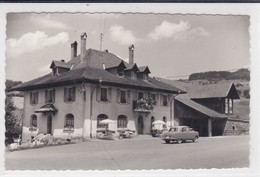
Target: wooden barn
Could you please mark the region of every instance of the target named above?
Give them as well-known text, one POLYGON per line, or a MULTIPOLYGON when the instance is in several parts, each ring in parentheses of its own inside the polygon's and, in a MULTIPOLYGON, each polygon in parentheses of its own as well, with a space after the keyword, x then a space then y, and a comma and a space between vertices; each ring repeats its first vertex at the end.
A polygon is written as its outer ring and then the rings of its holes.
POLYGON ((174 115, 176 124, 183 125, 187 125, 193 128, 200 133, 200 136, 218 136, 223 135, 226 123, 229 117, 232 117, 233 111, 233 99, 240 99, 237 91, 233 83, 229 84, 219 84, 203 85, 188 87, 186 89, 188 93, 184 95, 179 95, 175 98, 174 115))

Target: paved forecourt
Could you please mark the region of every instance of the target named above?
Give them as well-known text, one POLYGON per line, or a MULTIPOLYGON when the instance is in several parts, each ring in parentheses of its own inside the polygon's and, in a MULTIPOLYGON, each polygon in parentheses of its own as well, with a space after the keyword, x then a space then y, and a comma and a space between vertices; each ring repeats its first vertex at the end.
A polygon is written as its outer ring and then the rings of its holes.
POLYGON ((154 138, 146 136, 140 136, 132 139, 114 140, 116 141, 106 140, 94 140, 77 144, 59 146, 10 152, 6 152, 5 156, 6 160, 5 164, 7 170, 93 170, 95 169, 102 170, 108 169, 113 170, 138 169, 136 170, 147 169, 187 169, 210 168, 232 168, 249 167, 249 136, 241 136, 205 137, 201 137, 197 143, 191 143, 193 142, 178 144, 167 144, 159 138, 154 138))

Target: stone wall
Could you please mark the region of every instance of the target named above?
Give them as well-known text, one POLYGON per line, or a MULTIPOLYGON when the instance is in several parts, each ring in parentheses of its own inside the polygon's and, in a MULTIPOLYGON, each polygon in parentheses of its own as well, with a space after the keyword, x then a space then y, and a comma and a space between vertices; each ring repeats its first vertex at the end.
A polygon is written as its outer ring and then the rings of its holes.
POLYGON ((247 120, 243 120, 233 119, 229 118, 226 123, 223 135, 235 135, 248 134, 249 132, 249 121, 247 120))

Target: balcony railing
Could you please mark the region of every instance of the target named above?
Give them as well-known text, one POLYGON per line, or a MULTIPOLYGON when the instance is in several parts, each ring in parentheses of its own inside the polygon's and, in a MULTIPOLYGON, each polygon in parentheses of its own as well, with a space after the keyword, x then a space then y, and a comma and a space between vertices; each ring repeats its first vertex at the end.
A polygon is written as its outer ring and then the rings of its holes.
POLYGON ((150 99, 146 99, 142 98, 143 99, 135 100, 133 102, 133 111, 138 112, 149 112, 153 111, 155 103, 155 100, 150 99))

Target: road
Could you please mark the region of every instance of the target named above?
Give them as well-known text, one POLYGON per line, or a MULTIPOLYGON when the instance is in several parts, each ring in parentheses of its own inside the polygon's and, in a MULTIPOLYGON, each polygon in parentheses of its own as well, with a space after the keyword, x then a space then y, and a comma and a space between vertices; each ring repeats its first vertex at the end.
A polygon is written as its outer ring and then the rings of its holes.
POLYGON ((159 138, 152 138, 145 136, 143 137, 137 137, 133 139, 128 139, 111 141, 101 140, 94 140, 87 142, 53 147, 49 147, 11 152, 6 152, 5 157, 6 170, 92 170, 96 169, 103 170, 107 169, 114 170, 137 169, 135 170, 148 169, 187 169, 210 168, 234 168, 249 167, 249 136, 210 137, 201 137, 197 143, 166 144, 159 138))

